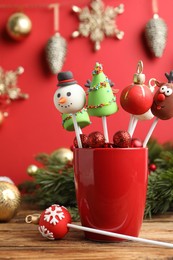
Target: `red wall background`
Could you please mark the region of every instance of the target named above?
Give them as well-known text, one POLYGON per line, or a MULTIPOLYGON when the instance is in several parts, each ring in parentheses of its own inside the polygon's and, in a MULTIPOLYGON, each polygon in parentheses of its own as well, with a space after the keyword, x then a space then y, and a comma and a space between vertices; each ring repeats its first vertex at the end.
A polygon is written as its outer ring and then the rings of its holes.
MULTIPOLYGON (((29 178, 26 171, 27 167, 31 164, 35 163, 35 156, 39 153, 44 152, 49 153, 60 147, 70 147, 74 137, 74 133, 66 132, 61 125, 61 117, 58 111, 54 108, 53 99, 53 95, 56 89, 57 80, 55 75, 50 74, 45 61, 44 50, 47 40, 54 34, 53 23, 53 11, 38 5, 53 3, 49 0, 32 0, 4 1, 0 0, 0 66, 7 70, 14 70, 19 66, 23 66, 25 70, 24 74, 19 77, 19 86, 22 91, 29 94, 29 99, 24 101, 16 101, 11 104, 9 116, 0 127, 0 175, 9 177, 17 184, 29 178), (20 42, 13 41, 6 36, 5 29, 7 20, 12 13, 21 10, 29 16, 32 21, 33 26, 32 31, 28 38, 20 42), (29 8, 31 4, 36 7, 29 8), (5 2, 6 8, 2 8, 5 2)), ((136 71, 137 62, 141 59, 144 63, 144 72, 146 75, 146 83, 152 77, 156 78, 160 81, 166 81, 164 73, 173 69, 173 49, 172 44, 173 40, 171 0, 163 1, 158 0, 160 17, 164 19, 168 26, 168 36, 166 49, 162 58, 153 58, 147 50, 143 37, 143 33, 145 25, 152 16, 152 12, 151 1, 141 0, 122 1, 104 0, 105 5, 116 6, 123 2, 125 6, 125 12, 117 17, 117 26, 126 33, 122 41, 112 38, 107 38, 102 42, 100 51, 96 52, 93 51, 93 45, 88 38, 81 38, 71 39, 71 33, 78 28, 78 16, 71 11, 72 4, 82 7, 89 5, 89 0, 71 0, 67 1, 59 0, 60 5, 59 30, 60 34, 68 41, 68 50, 63 70, 71 70, 79 84, 83 86, 86 80, 90 77, 96 61, 103 64, 105 74, 115 83, 115 88, 121 90, 132 82, 134 72, 136 71)), ((127 129, 130 116, 119 107, 119 112, 108 118, 109 135, 111 140, 114 133, 119 130, 127 129)), ((160 120, 153 134, 160 142, 171 141, 173 137, 172 132, 173 120, 163 121, 160 120)), ((134 136, 143 139, 149 129, 151 122, 139 122, 134 136)), ((86 134, 96 130, 102 131, 101 119, 97 118, 91 118, 92 125, 83 130, 86 134)), ((119 94, 117 94, 117 101, 119 105, 119 94)))

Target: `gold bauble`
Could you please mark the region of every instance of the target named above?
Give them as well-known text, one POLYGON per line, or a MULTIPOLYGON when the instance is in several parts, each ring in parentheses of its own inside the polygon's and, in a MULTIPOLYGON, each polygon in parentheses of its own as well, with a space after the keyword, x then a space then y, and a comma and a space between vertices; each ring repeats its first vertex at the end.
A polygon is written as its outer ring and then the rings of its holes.
POLYGON ((30 165, 29 167, 28 165, 27 171, 28 175, 32 176, 35 175, 38 170, 38 167, 35 165, 30 165))
POLYGON ((6 222, 12 219, 15 215, 20 205, 21 197, 20 193, 18 189, 14 184, 4 181, 0 181, 0 222, 6 222))
POLYGON ((21 40, 28 36, 31 31, 32 27, 32 23, 29 17, 23 13, 22 12, 19 12, 12 14, 9 18, 7 22, 7 27, 6 25, 7 31, 8 33, 11 38, 17 40, 21 40))
POLYGON ((51 154, 51 157, 57 159, 59 162, 64 163, 68 162, 68 161, 72 162, 73 158, 73 153, 70 149, 66 148, 62 148, 64 147, 60 148, 55 151, 51 154))

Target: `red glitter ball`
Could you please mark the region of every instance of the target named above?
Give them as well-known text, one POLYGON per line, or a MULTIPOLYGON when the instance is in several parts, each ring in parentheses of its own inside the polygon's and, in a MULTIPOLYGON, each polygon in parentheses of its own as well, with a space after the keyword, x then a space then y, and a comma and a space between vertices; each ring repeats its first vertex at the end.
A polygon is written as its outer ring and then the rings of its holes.
POLYGON ((90 147, 95 148, 103 147, 105 143, 105 139, 103 134, 97 131, 90 133, 88 137, 88 143, 90 147))
MULTIPOLYGON (((84 134, 80 134, 81 142, 82 144, 82 148, 88 148, 89 147, 88 140, 88 136, 84 134)), ((75 137, 74 141, 73 142, 74 147, 77 148, 78 148, 77 138, 75 137)))
POLYGON ((142 147, 143 145, 142 141, 140 139, 136 138, 132 138, 131 143, 131 147, 137 147, 135 148, 139 147, 142 147))
POLYGON ((113 140, 115 147, 124 148, 130 147, 131 143, 131 138, 130 134, 126 131, 121 130, 123 131, 119 131, 114 134, 113 139, 113 140))
POLYGON ((104 146, 104 148, 113 148, 114 146, 114 144, 112 143, 105 143, 104 146))

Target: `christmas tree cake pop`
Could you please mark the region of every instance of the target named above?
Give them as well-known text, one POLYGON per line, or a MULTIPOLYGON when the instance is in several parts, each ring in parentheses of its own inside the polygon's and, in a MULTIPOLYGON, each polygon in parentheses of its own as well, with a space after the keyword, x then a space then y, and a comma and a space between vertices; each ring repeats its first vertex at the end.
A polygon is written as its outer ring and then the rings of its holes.
POLYGON ((118 111, 118 107, 116 103, 116 97, 115 97, 111 87, 111 83, 110 81, 104 73, 103 68, 101 64, 97 62, 94 69, 92 73, 92 80, 91 82, 88 80, 86 85, 84 86, 89 87, 88 94, 88 98, 87 109, 90 116, 102 117, 103 129, 106 142, 109 142, 107 126, 106 117, 115 113, 118 111))
MULTIPOLYGON (((91 122, 86 108, 83 108, 83 109, 75 114, 78 126, 82 129, 83 128, 91 124, 91 122)), ((74 123, 73 125, 72 115, 70 114, 62 114, 62 124, 65 130, 70 131, 74 131, 74 123)))
POLYGON ((94 69, 92 73, 92 81, 88 84, 85 85, 89 87, 88 94, 88 101, 87 106, 88 112, 90 116, 95 116, 99 117, 108 116, 117 112, 118 108, 116 102, 116 98, 113 93, 110 83, 110 81, 104 73, 103 68, 101 64, 97 62, 94 69))

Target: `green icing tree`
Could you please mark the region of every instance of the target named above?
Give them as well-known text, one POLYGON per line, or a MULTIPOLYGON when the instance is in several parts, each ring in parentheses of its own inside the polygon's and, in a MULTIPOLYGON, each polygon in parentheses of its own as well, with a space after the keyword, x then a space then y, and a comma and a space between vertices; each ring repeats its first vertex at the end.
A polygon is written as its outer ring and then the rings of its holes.
POLYGON ((102 65, 101 64, 97 62, 95 66, 94 70, 92 73, 92 80, 90 84, 89 85, 88 100, 87 109, 90 116, 95 116, 99 117, 108 116, 117 112, 118 108, 116 102, 116 98, 113 93, 112 89, 110 85, 110 82, 106 75, 104 74, 102 65))

